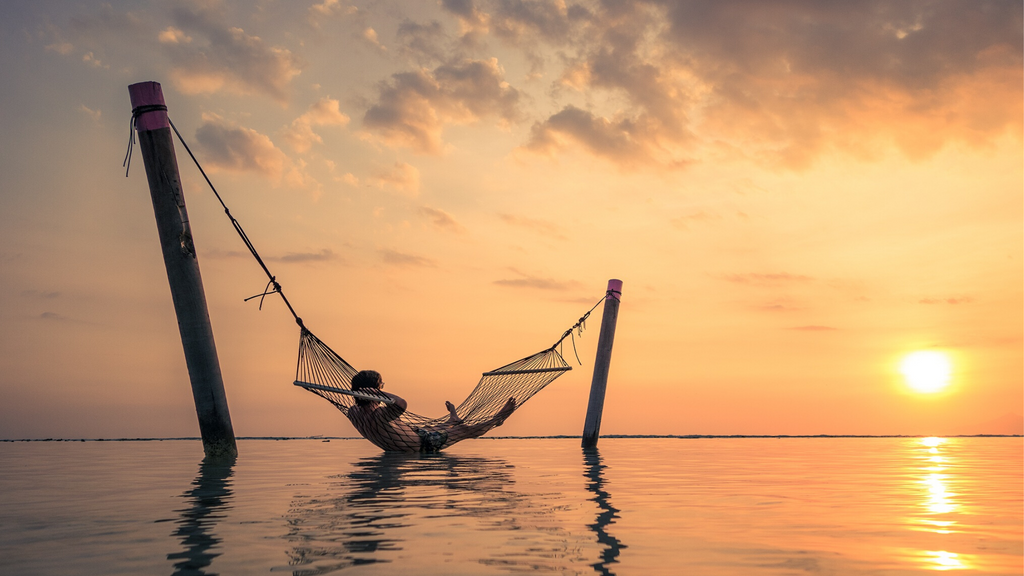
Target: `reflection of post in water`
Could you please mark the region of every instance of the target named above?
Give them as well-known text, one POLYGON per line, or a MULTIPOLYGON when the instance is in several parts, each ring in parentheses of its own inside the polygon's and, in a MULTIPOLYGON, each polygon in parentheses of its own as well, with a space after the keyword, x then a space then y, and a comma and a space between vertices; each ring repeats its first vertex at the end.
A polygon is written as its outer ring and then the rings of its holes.
POLYGON ((304 496, 294 501, 288 517, 289 531, 288 538, 295 546, 289 553, 292 574, 303 576, 328 573, 360 565, 391 562, 403 549, 404 536, 414 532, 427 516, 450 516, 473 517, 497 523, 514 514, 523 497, 505 489, 515 484, 508 465, 500 460, 442 454, 432 455, 384 453, 358 460, 351 472, 337 478, 335 487, 344 491, 341 496, 319 495, 304 496))
POLYGON ((587 526, 596 534, 598 543, 605 547, 601 554, 601 561, 592 564, 595 571, 603 575, 615 576, 613 572, 609 569, 609 565, 617 563, 617 558, 621 549, 628 548, 616 538, 608 533, 606 529, 618 516, 619 510, 610 504, 610 495, 603 487, 604 481, 602 470, 606 467, 602 462, 597 447, 583 450, 586 469, 585 476, 589 481, 586 488, 595 495, 591 500, 595 502, 600 510, 596 518, 596 522, 587 526))
POLYGON ((205 458, 200 465, 198 474, 193 483, 193 488, 181 494, 191 506, 177 511, 181 517, 176 521, 178 528, 172 535, 180 539, 184 550, 166 555, 169 560, 175 561, 173 576, 200 575, 207 574, 203 569, 209 566, 214 558, 221 553, 211 551, 222 541, 211 532, 217 521, 223 518, 232 495, 230 478, 233 473, 234 457, 205 458))

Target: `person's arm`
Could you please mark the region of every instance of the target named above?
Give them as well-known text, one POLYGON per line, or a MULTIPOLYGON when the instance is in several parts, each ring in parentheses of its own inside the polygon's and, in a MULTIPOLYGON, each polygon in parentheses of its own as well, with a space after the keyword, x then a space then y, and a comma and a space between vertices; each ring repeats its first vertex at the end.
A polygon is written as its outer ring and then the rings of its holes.
POLYGON ((394 401, 394 404, 386 405, 382 409, 382 415, 389 421, 399 417, 407 410, 407 401, 397 395, 382 391, 376 391, 381 395, 385 396, 394 401))

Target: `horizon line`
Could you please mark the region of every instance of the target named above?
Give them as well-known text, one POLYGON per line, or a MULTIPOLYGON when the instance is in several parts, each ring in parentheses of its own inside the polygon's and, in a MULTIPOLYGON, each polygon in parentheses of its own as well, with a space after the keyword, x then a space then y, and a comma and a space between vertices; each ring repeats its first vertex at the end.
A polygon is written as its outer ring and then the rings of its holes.
MULTIPOLYGON (((664 434, 612 434, 599 436, 605 439, 718 439, 771 438, 775 439, 796 438, 949 438, 1024 437, 1024 434, 980 434, 933 435, 925 434, 664 434)), ((145 442, 156 441, 201 441, 201 437, 142 437, 126 438, 20 438, 0 439, 0 442, 145 442)), ((315 436, 238 436, 235 440, 269 440, 280 441, 303 440, 365 440, 361 437, 315 436)), ((535 439, 580 439, 583 435, 539 435, 537 436, 484 436, 475 439, 480 440, 535 439)))

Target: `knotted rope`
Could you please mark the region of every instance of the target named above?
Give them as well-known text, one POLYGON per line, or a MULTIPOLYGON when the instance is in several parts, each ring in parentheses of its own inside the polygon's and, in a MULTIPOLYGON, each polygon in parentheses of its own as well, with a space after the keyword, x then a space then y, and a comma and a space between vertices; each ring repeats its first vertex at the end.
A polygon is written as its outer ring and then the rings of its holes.
POLYGON ((622 292, 615 290, 607 290, 605 295, 571 327, 563 333, 561 337, 548 349, 553 350, 561 344, 565 338, 570 337, 573 348, 574 354, 579 364, 583 365, 579 358, 575 343, 575 335, 581 335, 585 327, 585 322, 593 311, 605 300, 610 297, 618 300, 622 292))
MULTIPOLYGON (((304 329, 303 320, 299 317, 283 292, 282 288, 262 258, 238 221, 232 214, 198 160, 173 123, 168 116, 168 121, 176 136, 195 164, 224 210, 236 232, 269 279, 267 286, 262 293, 245 299, 245 301, 260 297, 259 309, 261 310, 263 301, 266 295, 275 293, 279 294, 298 325, 304 329)), ((133 108, 130 124, 130 135, 127 153, 123 164, 126 168, 126 178, 127 176, 134 144, 134 136, 137 118, 143 113, 155 111, 166 111, 167 107, 163 105, 147 105, 133 108)))

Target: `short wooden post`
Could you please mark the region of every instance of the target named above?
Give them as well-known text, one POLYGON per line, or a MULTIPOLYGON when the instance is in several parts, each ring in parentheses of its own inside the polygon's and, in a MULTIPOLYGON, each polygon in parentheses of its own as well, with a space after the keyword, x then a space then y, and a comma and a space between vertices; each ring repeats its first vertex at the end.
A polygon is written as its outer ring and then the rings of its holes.
POLYGON ((211 324, 179 176, 170 125, 160 83, 143 82, 129 86, 129 90, 141 152, 147 174, 161 246, 193 393, 205 454, 212 457, 237 455, 237 449, 229 412, 211 324))
POLYGON ((596 446, 598 441, 608 375, 623 281, 615 279, 608 281, 608 286, 598 343, 588 406, 582 438, 582 448, 592 448, 596 446))

